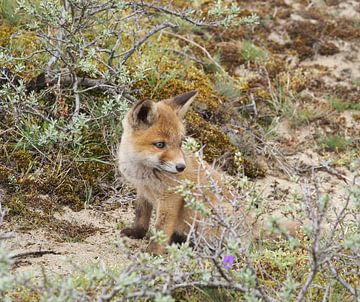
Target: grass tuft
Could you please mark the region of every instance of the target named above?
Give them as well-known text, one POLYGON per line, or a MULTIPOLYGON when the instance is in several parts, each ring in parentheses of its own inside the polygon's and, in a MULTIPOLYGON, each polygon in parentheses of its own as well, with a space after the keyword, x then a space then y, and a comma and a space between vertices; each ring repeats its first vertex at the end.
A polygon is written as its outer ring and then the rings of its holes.
POLYGON ((354 103, 354 104, 348 101, 344 100, 342 100, 334 96, 331 96, 327 98, 327 99, 332 108, 341 113, 342 112, 343 112, 346 110, 360 110, 360 102, 354 103))
POLYGON ((330 135, 320 139, 320 145, 323 150, 337 152, 346 150, 351 143, 352 145, 352 140, 348 139, 345 138, 339 135, 330 135))
POLYGON ((245 40, 242 44, 242 46, 240 50, 240 52, 245 61, 253 63, 258 62, 264 59, 268 56, 266 51, 254 45, 252 41, 248 40, 245 40))

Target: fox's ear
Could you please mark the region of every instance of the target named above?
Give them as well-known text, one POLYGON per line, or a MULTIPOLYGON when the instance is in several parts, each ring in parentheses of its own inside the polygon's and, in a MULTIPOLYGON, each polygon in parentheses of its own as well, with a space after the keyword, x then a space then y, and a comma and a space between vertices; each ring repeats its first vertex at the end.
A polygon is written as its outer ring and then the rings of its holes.
POLYGON ((146 101, 141 101, 134 105, 134 107, 130 110, 132 110, 131 115, 130 117, 132 126, 137 128, 138 127, 147 127, 153 124, 157 118, 158 116, 155 106, 153 102, 149 100, 144 100, 146 101))
POLYGON ((197 91, 191 91, 177 96, 171 99, 165 101, 177 112, 177 115, 181 118, 183 118, 188 110, 191 104, 194 100, 197 94, 197 91))

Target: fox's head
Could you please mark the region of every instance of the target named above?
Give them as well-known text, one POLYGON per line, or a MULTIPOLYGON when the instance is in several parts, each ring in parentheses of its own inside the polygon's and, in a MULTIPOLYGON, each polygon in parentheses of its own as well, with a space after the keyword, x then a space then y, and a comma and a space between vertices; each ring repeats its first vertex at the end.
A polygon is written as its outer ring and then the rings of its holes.
POLYGON ((171 173, 180 173, 186 169, 186 162, 184 154, 182 150, 182 142, 185 137, 185 129, 182 120, 197 93, 196 91, 191 91, 175 97, 157 102, 149 100, 141 101, 135 104, 128 112, 123 122, 123 128, 124 130, 121 143, 122 147, 122 152, 126 152, 128 157, 133 164, 139 164, 154 169, 171 173))

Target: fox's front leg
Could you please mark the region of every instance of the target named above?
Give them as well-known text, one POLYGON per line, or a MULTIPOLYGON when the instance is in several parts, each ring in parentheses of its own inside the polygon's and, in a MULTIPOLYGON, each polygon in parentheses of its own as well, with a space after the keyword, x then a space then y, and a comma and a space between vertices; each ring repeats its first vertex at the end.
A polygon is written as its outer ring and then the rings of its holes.
POLYGON ((132 227, 123 229, 121 232, 121 235, 137 239, 142 239, 146 234, 148 230, 152 211, 153 206, 143 197, 142 196, 138 196, 138 198, 136 202, 136 205, 135 220, 132 227))
POLYGON ((151 241, 147 249, 149 253, 157 255, 164 253, 166 245, 170 243, 173 234, 177 224, 178 224, 178 220, 181 216, 181 212, 183 209, 183 205, 184 203, 182 198, 178 196, 174 197, 173 195, 170 197, 162 200, 158 202, 158 206, 157 208, 155 228, 157 231, 161 231, 165 234, 166 238, 165 243, 161 244, 155 241, 151 241))

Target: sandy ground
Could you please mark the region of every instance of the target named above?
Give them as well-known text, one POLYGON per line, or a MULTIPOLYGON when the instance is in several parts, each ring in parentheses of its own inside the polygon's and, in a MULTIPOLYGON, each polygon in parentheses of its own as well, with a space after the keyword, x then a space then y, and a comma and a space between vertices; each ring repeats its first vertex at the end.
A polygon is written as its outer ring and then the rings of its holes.
MULTIPOLYGON (((79 212, 75 212, 65 207, 65 212, 57 215, 57 218, 70 221, 79 225, 91 223, 94 226, 101 228, 101 230, 90 236, 80 242, 60 242, 49 236, 49 231, 44 229, 39 229, 27 232, 16 232, 13 238, 5 242, 5 247, 14 255, 31 252, 44 252, 45 254, 39 257, 32 255, 15 258, 15 270, 23 272, 30 271, 40 273, 43 266, 48 271, 54 273, 66 274, 74 269, 74 265, 80 267, 85 267, 92 264, 102 263, 114 266, 120 266, 127 261, 121 250, 117 245, 120 237, 118 226, 119 217, 128 224, 132 214, 122 208, 112 211, 105 211, 85 209, 79 212)), ((144 248, 145 241, 131 240, 129 238, 130 246, 137 248, 144 248)))

